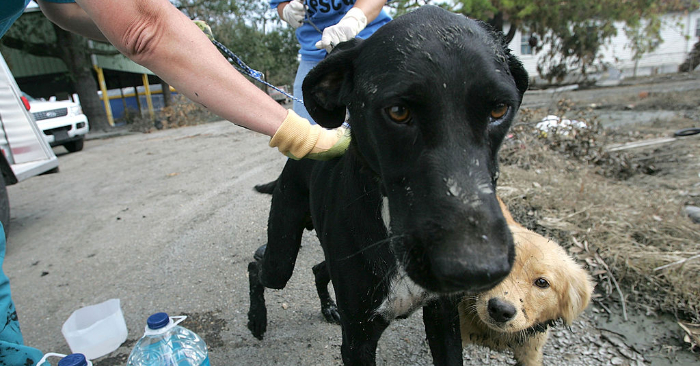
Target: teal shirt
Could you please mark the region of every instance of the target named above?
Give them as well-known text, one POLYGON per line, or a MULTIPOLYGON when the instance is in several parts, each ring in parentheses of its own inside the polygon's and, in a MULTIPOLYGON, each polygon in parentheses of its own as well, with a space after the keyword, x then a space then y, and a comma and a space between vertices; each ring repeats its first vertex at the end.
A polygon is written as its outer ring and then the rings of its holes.
MULTIPOLYGON (((296 29, 296 35, 301 47, 299 52, 301 55, 302 60, 319 62, 324 59, 327 53, 324 49, 316 49, 315 44, 320 41, 322 35, 321 31, 330 26, 337 24, 350 9, 354 6, 355 0, 308 0, 304 2, 308 5, 307 17, 310 22, 304 22, 301 26, 296 29)), ((388 22, 393 19, 382 9, 377 17, 371 22, 358 34, 358 38, 364 39, 370 36, 379 28, 388 22)), ((276 9, 279 4, 288 0, 270 0, 270 5, 272 9, 276 9)))
POLYGON ((23 339, 17 314, 12 300, 9 279, 4 273, 2 269, 5 256, 6 243, 4 230, 0 222, 0 365, 32 366, 36 364, 43 356, 42 352, 35 348, 24 346, 23 339))

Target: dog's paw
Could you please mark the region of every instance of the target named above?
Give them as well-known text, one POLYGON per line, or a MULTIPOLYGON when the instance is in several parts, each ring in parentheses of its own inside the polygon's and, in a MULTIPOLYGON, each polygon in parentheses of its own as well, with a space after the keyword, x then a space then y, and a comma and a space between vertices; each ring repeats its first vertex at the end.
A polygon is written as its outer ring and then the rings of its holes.
POLYGON ((248 312, 248 321, 247 326, 250 331, 255 338, 262 340, 265 332, 266 332, 267 322, 266 311, 256 311, 252 310, 248 312))
POLYGON ((253 256, 256 261, 261 261, 264 255, 266 250, 267 244, 263 244, 255 251, 253 256))
POLYGON ((329 303, 324 305, 321 310, 323 315, 327 322, 335 324, 340 324, 340 315, 337 308, 336 304, 332 301, 329 303))

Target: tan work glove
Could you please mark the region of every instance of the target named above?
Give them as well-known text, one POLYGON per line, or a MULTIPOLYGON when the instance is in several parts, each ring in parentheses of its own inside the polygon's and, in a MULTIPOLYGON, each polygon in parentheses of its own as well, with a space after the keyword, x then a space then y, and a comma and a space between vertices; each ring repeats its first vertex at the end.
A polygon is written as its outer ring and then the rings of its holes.
POLYGON ((213 41, 214 37, 212 31, 210 27, 206 22, 199 20, 193 20, 193 21, 205 34, 209 39, 213 41))
POLYGON ((332 130, 323 128, 318 125, 311 125, 309 121, 297 115, 293 110, 289 110, 287 116, 270 141, 269 147, 277 147, 281 153, 295 160, 306 158, 317 160, 328 160, 343 155, 347 149, 351 140, 349 128, 340 127, 332 130))

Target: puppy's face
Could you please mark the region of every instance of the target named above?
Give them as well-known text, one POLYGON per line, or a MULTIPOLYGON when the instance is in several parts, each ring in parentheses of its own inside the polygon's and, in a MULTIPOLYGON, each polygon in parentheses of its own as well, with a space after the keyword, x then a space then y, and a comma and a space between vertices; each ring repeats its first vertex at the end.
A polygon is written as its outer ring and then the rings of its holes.
POLYGON ((497 152, 518 108, 527 85, 527 75, 521 65, 503 46, 500 38, 480 23, 435 7, 425 7, 391 21, 365 41, 355 41, 339 45, 337 50, 310 72, 304 82, 304 98, 307 109, 317 122, 326 127, 335 127, 342 123, 346 108, 349 112, 353 143, 351 151, 377 177, 379 188, 388 201, 392 250, 411 279, 428 290, 442 292, 465 291, 477 292, 492 288, 509 273, 514 253, 511 238, 495 197, 495 183, 498 173, 497 152))
POLYGON ((514 333, 531 329, 538 330, 547 329, 540 327, 560 319, 569 324, 583 311, 589 302, 593 286, 587 272, 574 262, 559 245, 535 233, 518 226, 510 225, 514 237, 516 252, 516 259, 511 272, 497 287, 476 296, 475 309, 480 320, 493 330, 505 333, 514 333))

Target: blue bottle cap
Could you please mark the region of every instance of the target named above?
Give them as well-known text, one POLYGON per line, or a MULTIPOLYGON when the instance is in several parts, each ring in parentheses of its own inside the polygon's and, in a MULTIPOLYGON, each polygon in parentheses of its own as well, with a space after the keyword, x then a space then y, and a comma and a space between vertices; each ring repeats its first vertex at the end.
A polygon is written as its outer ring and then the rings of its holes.
POLYGON ((63 358, 58 362, 58 366, 87 366, 87 361, 84 355, 79 353, 75 353, 67 356, 63 358))
POLYGON ((168 314, 164 312, 160 312, 152 315, 147 319, 147 324, 150 329, 154 330, 162 328, 169 324, 170 319, 169 318, 168 314))

